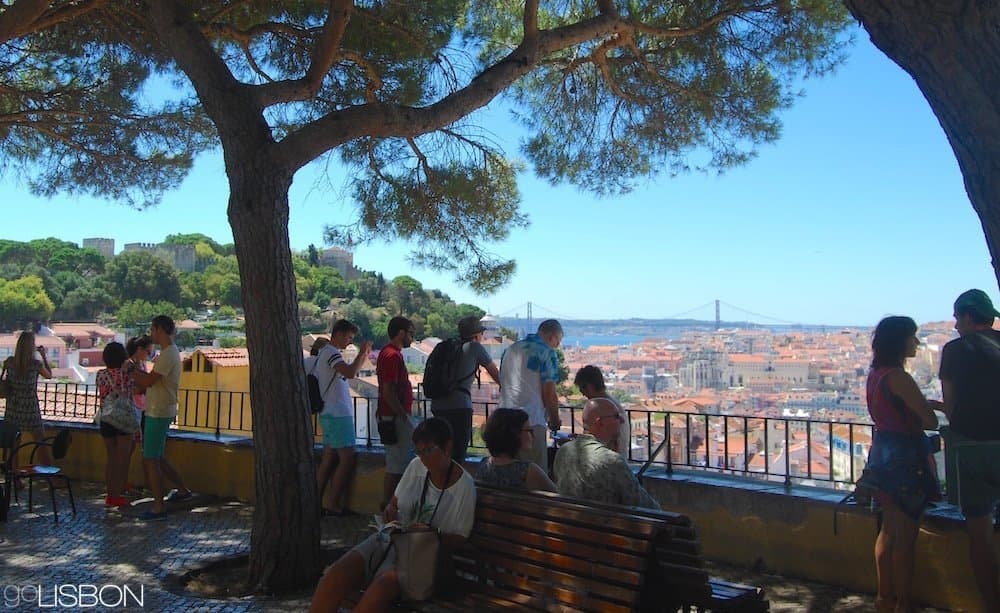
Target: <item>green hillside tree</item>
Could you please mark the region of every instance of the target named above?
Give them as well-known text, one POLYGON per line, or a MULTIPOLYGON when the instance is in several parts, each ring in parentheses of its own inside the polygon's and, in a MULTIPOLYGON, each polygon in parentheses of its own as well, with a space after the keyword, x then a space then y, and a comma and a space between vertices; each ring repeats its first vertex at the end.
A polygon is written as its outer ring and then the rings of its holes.
POLYGON ((87 321, 96 319, 100 314, 111 313, 116 309, 116 303, 103 284, 95 279, 88 279, 82 284, 68 291, 65 295, 55 314, 60 319, 71 321, 87 321))
POLYGON ((127 251, 119 255, 108 263, 102 278, 111 293, 119 304, 129 301, 140 300, 151 302, 165 301, 174 304, 179 304, 181 296, 181 289, 178 271, 173 266, 154 254, 146 251, 127 251))
POLYGON ((125 329, 142 331, 148 327, 151 320, 158 315, 166 315, 179 322, 186 317, 184 311, 176 305, 165 301, 150 302, 146 300, 133 300, 122 303, 115 313, 117 324, 125 329))
MULTIPOLYGON (((319 568, 319 519, 300 348, 295 280, 288 237, 289 189, 296 171, 318 158, 335 155, 348 170, 359 215, 331 225, 327 238, 348 245, 374 240, 414 239, 414 262, 448 271, 481 292, 497 288, 513 274, 514 262, 493 256, 485 247, 526 223, 515 184, 519 167, 477 124, 477 111, 504 95, 529 135, 521 153, 539 175, 553 182, 568 181, 599 194, 614 194, 655 173, 687 170, 696 151, 704 168, 722 170, 752 159, 757 146, 780 136, 778 113, 792 102, 798 77, 825 71, 839 60, 847 13, 833 0, 707 0, 703 2, 576 0, 543 5, 536 0, 361 2, 342 0, 277 3, 162 0, 129 3, 16 1, 0 15, 0 42, 5 42, 0 69, 19 96, 3 94, 4 154, 23 168, 35 192, 85 191, 144 205, 178 183, 195 153, 212 137, 221 146, 230 190, 228 212, 238 259, 251 368, 257 497, 251 539, 250 584, 266 591, 313 583, 319 568), (194 97, 181 90, 160 109, 141 109, 139 91, 153 70, 190 81, 194 97), (67 82, 74 90, 60 97, 52 94, 67 82)), ((377 333, 388 313, 372 323, 377 333)))
POLYGON ((53 314, 55 307, 52 301, 46 293, 41 279, 36 276, 31 275, 10 281, 0 279, 0 329, 9 331, 37 321, 47 321, 53 314))

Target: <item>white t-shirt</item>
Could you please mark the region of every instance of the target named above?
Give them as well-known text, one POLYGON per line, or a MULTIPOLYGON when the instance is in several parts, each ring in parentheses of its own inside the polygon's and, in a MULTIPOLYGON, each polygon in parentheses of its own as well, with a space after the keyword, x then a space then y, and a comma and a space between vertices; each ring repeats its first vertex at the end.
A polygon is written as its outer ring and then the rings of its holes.
POLYGON ((440 498, 440 505, 433 517, 432 527, 444 533, 455 534, 468 537, 473 527, 476 501, 475 483, 471 475, 453 463, 453 471, 461 471, 461 478, 443 492, 432 483, 428 483, 427 492, 422 509, 417 512, 427 470, 420 458, 414 458, 407 467, 395 491, 398 504, 400 519, 406 525, 413 523, 428 523, 440 498))
POLYGON ((345 364, 341 351, 332 344, 327 344, 320 351, 314 374, 317 378, 324 401, 324 408, 321 414, 336 417, 352 417, 354 413, 348 380, 336 371, 337 364, 345 364))
POLYGON ((181 363, 179 351, 174 343, 162 348, 159 355, 154 363, 153 372, 163 375, 146 392, 146 414, 151 417, 164 418, 173 418, 177 416, 178 402, 178 395, 181 373, 181 363))

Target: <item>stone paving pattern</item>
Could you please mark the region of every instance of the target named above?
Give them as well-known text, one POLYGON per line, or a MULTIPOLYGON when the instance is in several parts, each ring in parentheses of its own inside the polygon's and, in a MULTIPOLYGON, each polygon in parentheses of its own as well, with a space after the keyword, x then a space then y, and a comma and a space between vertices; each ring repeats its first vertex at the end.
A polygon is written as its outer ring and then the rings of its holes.
MULTIPOLYGON (((72 516, 64 491, 56 492, 60 518, 58 525, 53 522, 49 496, 44 484, 37 489, 34 512, 28 513, 25 491, 18 505, 12 503, 8 523, 0 523, 0 587, 12 596, 11 586, 41 585, 51 603, 53 585, 105 584, 143 586, 146 611, 302 611, 308 607, 311 590, 276 599, 258 597, 226 600, 205 599, 176 589, 173 578, 214 558, 248 552, 252 509, 246 504, 197 496, 188 501, 168 504, 169 515, 166 521, 144 522, 137 518, 144 504, 122 511, 106 509, 103 504, 103 487, 99 484, 74 482, 78 513, 72 516)), ((764 586, 774 612, 874 611, 873 596, 850 593, 841 588, 713 564, 709 571, 730 580, 764 586)), ((368 516, 323 519, 323 547, 350 547, 363 537, 368 516)), ((9 602, 0 604, 6 610, 37 610, 35 604, 10 607, 9 602)))

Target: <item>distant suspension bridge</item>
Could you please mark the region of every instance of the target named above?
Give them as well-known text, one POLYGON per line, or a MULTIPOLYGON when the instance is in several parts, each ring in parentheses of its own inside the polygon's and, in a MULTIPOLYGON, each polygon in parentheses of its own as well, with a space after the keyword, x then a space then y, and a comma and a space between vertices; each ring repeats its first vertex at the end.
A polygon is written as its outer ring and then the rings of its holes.
MULTIPOLYGON (((715 328, 719 330, 722 326, 721 310, 723 306, 729 311, 734 311, 748 323, 763 323, 769 325, 803 325, 801 323, 759 313, 717 299, 671 315, 657 317, 653 316, 646 319, 692 319, 711 322, 713 306, 715 328)), ((502 318, 512 318, 523 321, 526 329, 530 329, 535 321, 539 322, 545 319, 552 318, 562 320, 584 320, 589 319, 561 313, 534 302, 529 301, 509 309, 493 314, 502 318)))

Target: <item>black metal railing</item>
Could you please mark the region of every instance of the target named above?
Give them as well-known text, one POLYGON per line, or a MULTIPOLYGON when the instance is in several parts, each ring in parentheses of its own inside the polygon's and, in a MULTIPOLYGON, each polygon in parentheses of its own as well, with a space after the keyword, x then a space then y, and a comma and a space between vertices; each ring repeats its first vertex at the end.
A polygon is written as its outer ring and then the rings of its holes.
MULTIPOLYGON (((836 485, 848 485, 861 474, 871 437, 871 424, 783 417, 758 417, 716 414, 694 414, 643 408, 627 410, 632 429, 632 443, 628 455, 630 460, 661 467, 670 474, 676 467, 785 483, 819 482, 836 485)), ((251 398, 247 392, 181 389, 179 393, 179 412, 174 428, 214 434, 217 439, 223 435, 252 436, 251 398)), ((89 421, 97 411, 99 404, 95 386, 75 383, 44 382, 39 384, 38 391, 43 417, 50 420, 89 421)), ((382 446, 375 426, 377 399, 354 397, 354 407, 357 443, 367 447, 382 446)), ((496 406, 496 402, 475 402, 473 409, 474 429, 470 453, 486 454, 481 437, 481 426, 496 406)), ((564 405, 561 409, 564 432, 573 435, 581 430, 581 407, 564 405)), ((419 418, 427 417, 430 402, 418 394, 413 413, 419 418)), ((313 415, 314 432, 319 432, 318 419, 313 415)))

